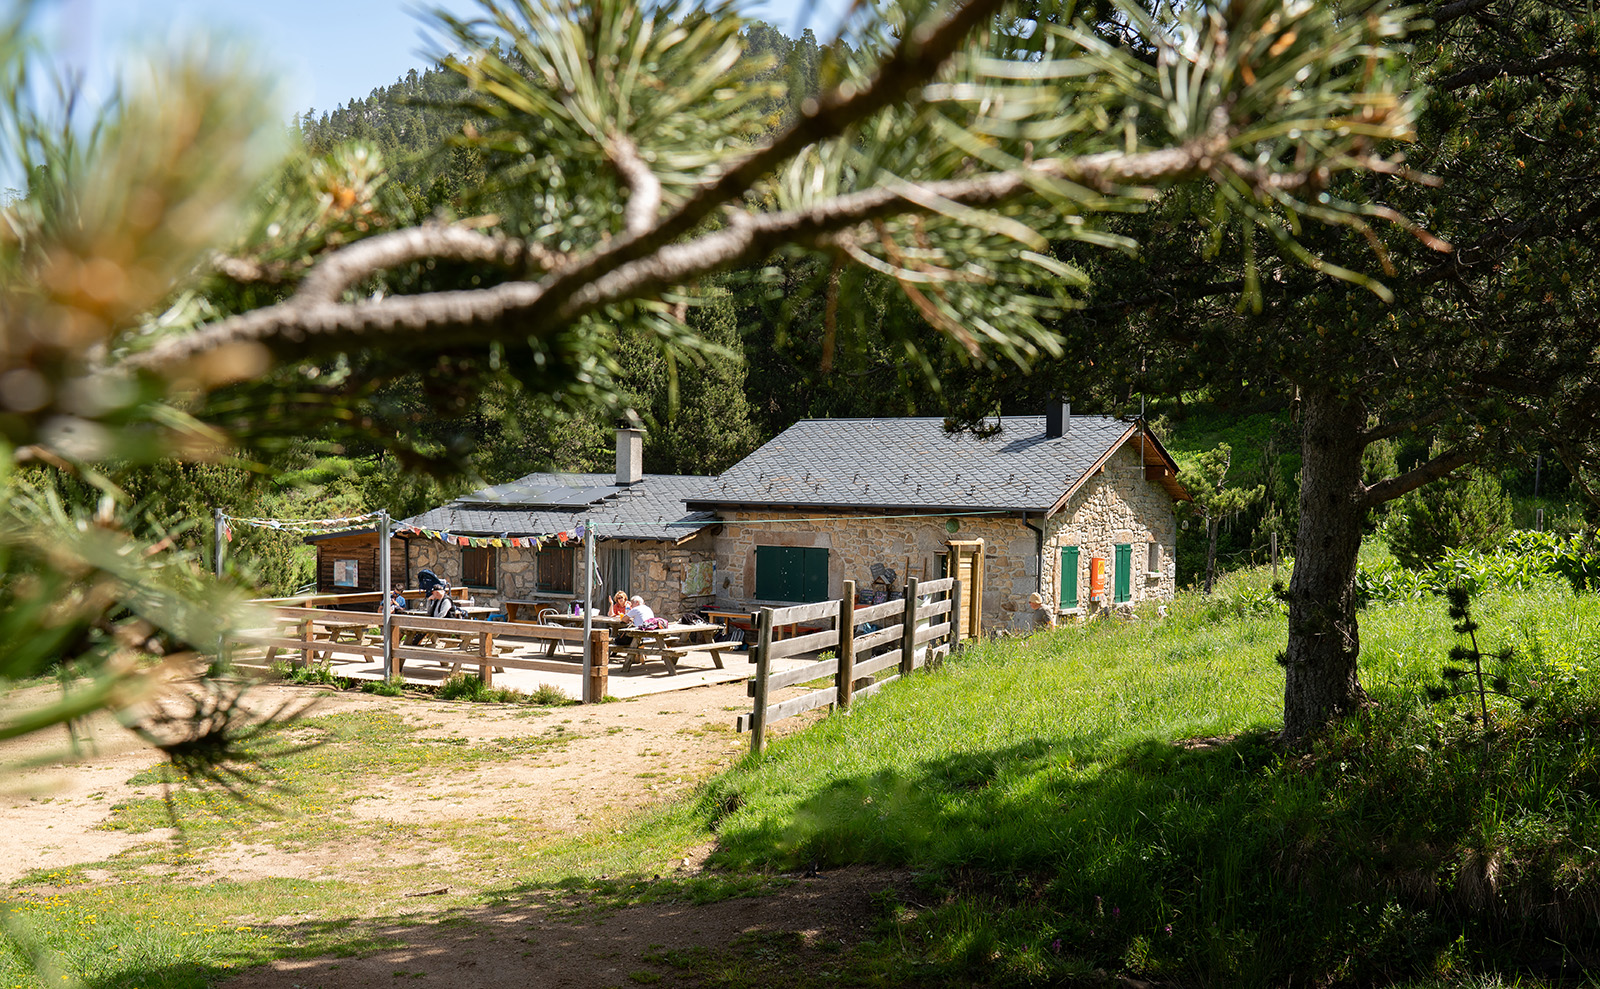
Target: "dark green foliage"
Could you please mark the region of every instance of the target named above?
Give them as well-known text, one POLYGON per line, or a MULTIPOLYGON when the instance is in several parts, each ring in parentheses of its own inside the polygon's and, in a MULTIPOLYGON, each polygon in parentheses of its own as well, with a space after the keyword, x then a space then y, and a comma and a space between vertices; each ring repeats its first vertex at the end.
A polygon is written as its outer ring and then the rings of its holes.
POLYGON ((1240 514, 1262 500, 1266 490, 1265 485, 1246 488, 1228 485, 1227 477, 1232 459, 1232 448, 1224 442, 1212 450, 1202 453, 1179 472, 1178 482, 1194 499, 1179 506, 1182 514, 1197 520, 1204 529, 1207 538, 1204 592, 1210 594, 1215 583, 1218 523, 1240 514))
POLYGON ((1406 568, 1419 569, 1432 565, 1452 549, 1470 549, 1485 552, 1497 547, 1511 529, 1512 507, 1497 478, 1487 471, 1479 469, 1468 472, 1463 476, 1438 481, 1408 493, 1393 508, 1385 531, 1393 554, 1406 568))

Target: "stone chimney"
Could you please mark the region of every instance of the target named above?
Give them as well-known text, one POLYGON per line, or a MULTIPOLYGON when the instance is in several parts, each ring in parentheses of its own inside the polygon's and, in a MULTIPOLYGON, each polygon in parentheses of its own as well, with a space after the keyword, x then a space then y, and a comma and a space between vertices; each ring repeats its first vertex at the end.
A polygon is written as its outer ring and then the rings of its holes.
POLYGON ((616 484, 620 486, 630 486, 642 482, 642 430, 627 428, 617 428, 616 433, 616 484))
POLYGON ((1052 397, 1047 403, 1045 418, 1045 434, 1047 438, 1060 438, 1070 433, 1070 403, 1059 397, 1052 397))

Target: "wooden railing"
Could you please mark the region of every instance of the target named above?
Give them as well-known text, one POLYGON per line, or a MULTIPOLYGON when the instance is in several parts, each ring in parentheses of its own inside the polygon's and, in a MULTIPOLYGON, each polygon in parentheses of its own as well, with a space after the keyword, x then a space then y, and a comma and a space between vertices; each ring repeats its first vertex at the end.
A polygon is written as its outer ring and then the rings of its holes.
POLYGON ((905 598, 865 607, 855 607, 855 582, 845 580, 842 599, 759 611, 755 677, 749 682, 749 694, 754 700, 753 711, 737 716, 736 731, 751 731, 751 751, 758 754, 763 750, 767 724, 823 706, 835 705, 842 710, 882 689, 886 684, 921 667, 936 663, 955 646, 958 634, 952 617, 960 612, 963 584, 952 577, 926 582, 908 581, 905 598), (770 705, 769 695, 779 688, 831 677, 834 685, 770 705), (835 655, 797 668, 773 673, 773 661, 831 650, 835 655), (833 627, 775 641, 775 629, 824 621, 833 627), (858 635, 859 627, 870 623, 881 627, 858 635), (893 667, 897 672, 880 679, 874 675, 893 667))
MULTIPOLYGON (((388 635, 389 677, 400 677, 405 661, 446 662, 458 670, 465 666, 475 666, 487 686, 498 668, 573 674, 581 671, 581 660, 553 658, 563 643, 573 643, 581 653, 584 634, 582 629, 519 623, 433 618, 400 613, 391 616, 388 635), (543 645, 549 658, 526 655, 509 655, 507 651, 529 643, 506 644, 505 637, 531 641, 535 652, 543 645), (420 643, 414 639, 431 639, 432 645, 420 643)), ((298 665, 307 665, 337 654, 363 656, 382 663, 386 652, 381 618, 372 613, 282 606, 268 609, 269 627, 241 631, 227 644, 230 650, 243 646, 265 648, 264 661, 269 664, 283 651, 298 665)), ((581 700, 594 703, 607 696, 609 632, 598 628, 590 636, 591 669, 581 700)))

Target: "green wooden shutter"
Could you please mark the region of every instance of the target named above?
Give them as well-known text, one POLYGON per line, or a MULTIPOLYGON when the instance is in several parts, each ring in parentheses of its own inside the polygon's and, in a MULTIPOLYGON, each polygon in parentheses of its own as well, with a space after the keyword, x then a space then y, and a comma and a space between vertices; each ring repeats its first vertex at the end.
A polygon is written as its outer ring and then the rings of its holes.
POLYGON ((786 547, 757 546, 756 551, 756 598, 760 600, 775 601, 793 600, 792 591, 798 589, 799 583, 796 562, 792 550, 786 547))
POLYGON ((828 550, 824 548, 806 548, 800 550, 802 578, 800 594, 795 600, 808 603, 825 600, 828 596, 828 550))
POLYGON ((1114 603, 1123 603, 1131 600, 1131 544, 1117 544, 1115 548, 1114 603))
POLYGON ((756 596, 758 600, 807 603, 824 600, 828 597, 828 550, 815 548, 758 546, 756 550, 756 596))
POLYGON ((1078 608, 1079 547, 1062 547, 1059 577, 1059 602, 1062 609, 1078 608))

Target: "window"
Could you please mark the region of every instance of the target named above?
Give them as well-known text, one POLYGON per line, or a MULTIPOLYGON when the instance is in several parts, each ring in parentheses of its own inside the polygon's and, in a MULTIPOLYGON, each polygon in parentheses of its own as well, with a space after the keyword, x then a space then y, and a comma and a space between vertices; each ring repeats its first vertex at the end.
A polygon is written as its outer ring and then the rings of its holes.
POLYGON ((1131 544, 1118 544, 1114 546, 1115 557, 1113 603, 1123 603, 1131 601, 1131 560, 1132 548, 1131 544))
POLYGON ((573 575, 576 556, 576 549, 569 547, 546 547, 539 550, 538 555, 537 589, 544 592, 572 593, 574 584, 573 575))
POLYGON ((760 600, 806 603, 824 600, 828 595, 828 550, 822 548, 757 546, 756 551, 756 584, 755 597, 760 600))
POLYGON ((495 550, 491 548, 464 548, 461 552, 461 569, 463 585, 475 587, 493 588, 497 586, 497 571, 495 550))
POLYGON ((1146 573, 1153 575, 1158 575, 1161 571, 1161 548, 1159 543, 1153 541, 1148 544, 1146 573))
POLYGON ((1079 547, 1062 547, 1061 554, 1061 563, 1059 575, 1059 605, 1061 609, 1074 609, 1078 607, 1078 593, 1079 547))

